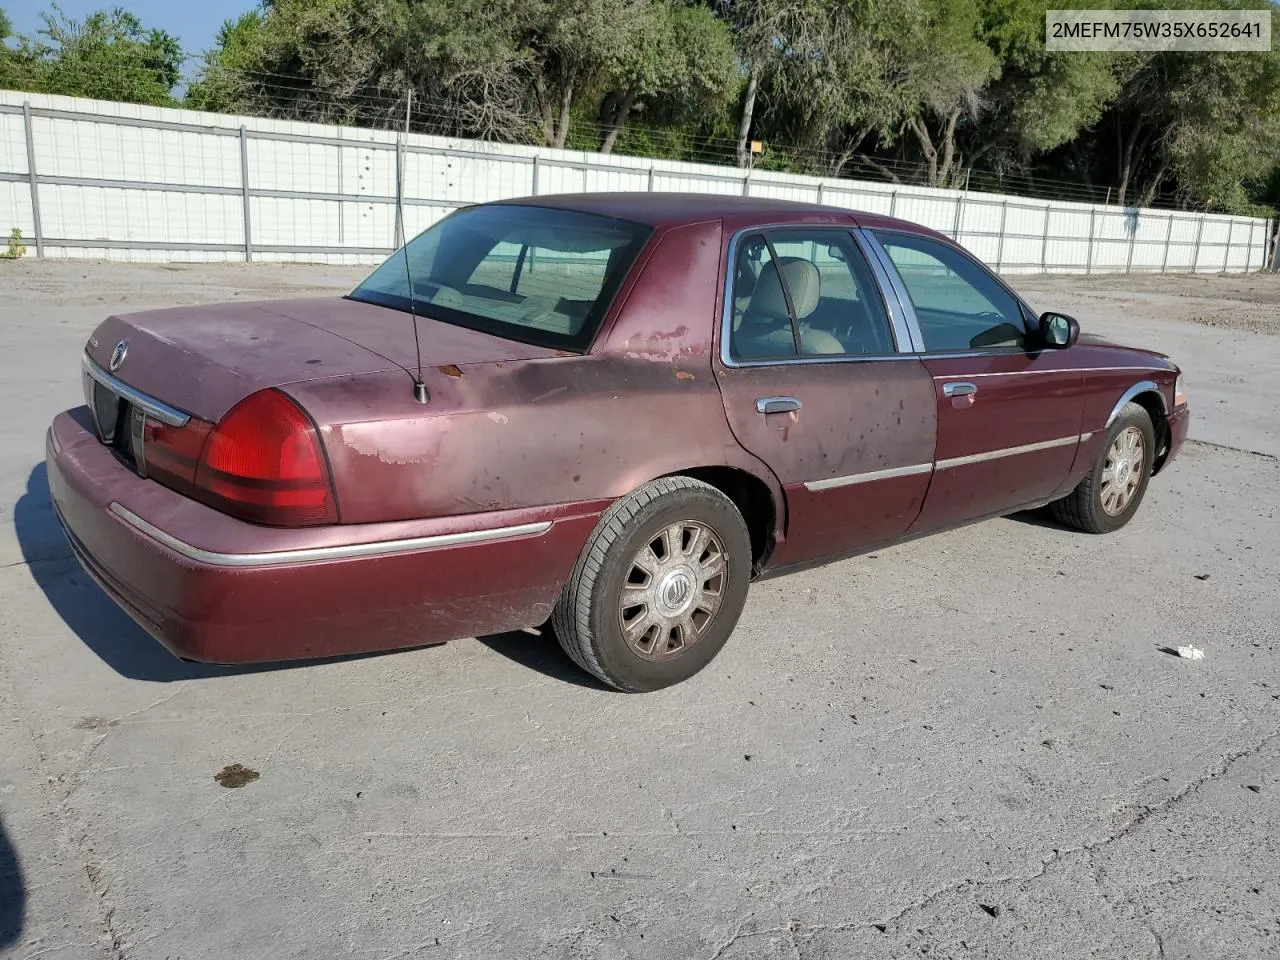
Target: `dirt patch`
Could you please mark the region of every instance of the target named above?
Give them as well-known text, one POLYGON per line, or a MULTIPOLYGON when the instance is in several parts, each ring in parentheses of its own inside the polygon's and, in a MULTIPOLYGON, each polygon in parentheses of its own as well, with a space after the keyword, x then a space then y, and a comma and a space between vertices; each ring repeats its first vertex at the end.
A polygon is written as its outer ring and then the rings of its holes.
POLYGON ((1167 275, 1033 276, 1009 278, 1015 287, 1037 305, 1048 304, 1056 297, 1084 298, 1101 303, 1112 304, 1117 311, 1138 308, 1142 313, 1219 329, 1280 335, 1280 274, 1255 273, 1239 275, 1167 275))
POLYGON ((228 788, 240 788, 260 778, 259 773, 236 762, 223 768, 214 778, 222 786, 228 788))

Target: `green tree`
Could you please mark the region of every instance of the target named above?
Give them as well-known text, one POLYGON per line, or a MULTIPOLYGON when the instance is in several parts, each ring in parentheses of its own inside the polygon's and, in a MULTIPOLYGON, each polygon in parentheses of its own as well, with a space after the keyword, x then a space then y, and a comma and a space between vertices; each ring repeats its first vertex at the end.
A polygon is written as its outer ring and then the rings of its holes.
POLYGON ((951 186, 960 167, 957 146, 961 120, 974 121, 982 110, 981 90, 998 74, 999 65, 994 55, 980 37, 980 18, 976 0, 924 0, 921 5, 923 16, 912 25, 916 28, 900 36, 895 55, 909 72, 905 82, 914 102, 907 115, 906 128, 914 135, 926 163, 928 184, 932 186, 951 186))
POLYGON ((122 8, 96 12, 79 21, 67 15, 56 4, 42 16, 43 25, 35 38, 21 38, 17 55, 25 70, 16 78, 21 88, 42 92, 166 106, 173 104, 172 89, 179 83, 183 54, 177 39, 164 31, 144 28, 138 18, 122 8))
POLYGON ((0 88, 21 88, 20 78, 24 72, 20 63, 18 50, 11 47, 8 42, 13 35, 12 24, 4 10, 0 8, 0 88))
POLYGON ((725 25, 706 8, 689 6, 677 0, 632 3, 609 48, 603 70, 612 87, 602 103, 601 118, 604 131, 600 151, 609 154, 632 111, 643 107, 645 98, 670 100, 680 108, 715 112, 733 95, 737 80, 732 41, 725 25))
POLYGON ((418 126, 438 131, 517 140, 529 135, 528 78, 532 52, 518 41, 525 30, 527 12, 518 0, 274 0, 258 22, 242 20, 223 32, 197 78, 200 89, 214 91, 228 109, 321 122, 382 125, 402 122, 410 109, 418 126))
POLYGON ((564 147, 568 141, 576 103, 585 95, 590 95, 601 81, 609 51, 625 42, 627 0, 600 0, 584 3, 574 0, 542 0, 525 7, 526 18, 523 42, 532 53, 531 84, 544 142, 555 147, 564 147))
MULTIPOLYGON (((1116 55, 1103 52, 1052 53, 1045 50, 1045 15, 1048 10, 1073 6, 1060 0, 981 0, 979 7, 981 19, 980 35, 999 65, 999 73, 982 89, 983 114, 967 139, 967 163, 974 164, 987 157, 994 166, 1025 164, 1030 158, 1072 141, 1082 132, 1096 123, 1119 90, 1114 67, 1116 55)), ((1086 0, 1084 4, 1095 10, 1112 6, 1109 0, 1086 0)))
POLYGON ((261 10, 253 9, 236 18, 224 21, 216 37, 216 45, 204 54, 198 79, 189 85, 184 100, 184 105, 194 109, 214 111, 233 111, 237 105, 237 95, 242 86, 238 78, 246 71, 253 70, 256 44, 266 21, 261 10))
POLYGON ((898 45, 913 31, 923 30, 919 4, 894 0, 839 0, 828 4, 813 29, 817 49, 809 56, 791 58, 781 67, 782 82, 773 88, 785 97, 787 118, 786 137, 820 150, 829 157, 825 172, 838 177, 862 144, 872 138, 883 147, 893 143, 918 102, 913 69, 899 56, 898 45))
POLYGON ((753 129, 757 124, 757 110, 762 90, 770 90, 778 106, 804 96, 804 91, 794 88, 795 71, 786 70, 790 64, 809 61, 821 56, 823 44, 824 0, 716 0, 716 12, 730 26, 741 67, 745 75, 737 131, 736 155, 740 166, 747 166, 750 160, 750 142, 753 129))
POLYGON ((1265 179, 1280 152, 1280 53, 1162 53, 1141 57, 1134 63, 1103 129, 1114 132, 1116 146, 1113 153, 1118 187, 1118 202, 1124 204, 1136 192, 1138 205, 1146 205, 1169 173, 1175 176, 1178 192, 1186 203, 1207 208, 1236 209, 1247 206, 1245 183, 1265 179))

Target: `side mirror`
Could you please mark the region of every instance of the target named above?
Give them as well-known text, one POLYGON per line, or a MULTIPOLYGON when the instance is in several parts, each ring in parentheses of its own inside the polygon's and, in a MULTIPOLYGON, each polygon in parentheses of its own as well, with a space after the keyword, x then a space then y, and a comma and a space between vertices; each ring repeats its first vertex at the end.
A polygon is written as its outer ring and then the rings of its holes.
POLYGON ((1046 312, 1039 319, 1039 339, 1044 346, 1051 349, 1065 349, 1075 344, 1079 336, 1080 330, 1078 321, 1074 318, 1067 315, 1055 312, 1046 312))

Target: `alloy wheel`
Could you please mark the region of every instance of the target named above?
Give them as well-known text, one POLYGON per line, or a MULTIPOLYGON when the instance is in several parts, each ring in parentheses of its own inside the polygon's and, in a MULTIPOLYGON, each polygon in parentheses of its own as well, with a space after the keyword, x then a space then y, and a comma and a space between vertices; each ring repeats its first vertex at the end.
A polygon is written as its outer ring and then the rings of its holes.
POLYGON ((728 558, 722 541, 712 528, 698 521, 684 520, 668 525, 642 546, 630 564, 619 599, 619 621, 623 636, 631 649, 646 660, 665 660, 683 653, 705 635, 723 602, 727 581, 728 558))
POLYGON ((1115 437, 1107 453, 1101 480, 1100 493, 1102 507, 1107 514, 1116 516, 1124 512, 1132 502, 1140 486, 1145 465, 1145 443, 1141 432, 1136 426, 1128 426, 1115 437))

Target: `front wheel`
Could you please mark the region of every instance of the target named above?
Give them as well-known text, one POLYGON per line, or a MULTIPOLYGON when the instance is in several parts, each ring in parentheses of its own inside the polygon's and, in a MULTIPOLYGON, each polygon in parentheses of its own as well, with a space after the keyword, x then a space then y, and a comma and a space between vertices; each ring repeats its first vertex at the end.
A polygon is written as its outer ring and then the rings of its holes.
POLYGON ((1152 472, 1155 450, 1155 434, 1150 415, 1137 403, 1129 402, 1109 428, 1101 453, 1090 472, 1071 493, 1051 505, 1052 512, 1059 521, 1083 531, 1097 534, 1111 532, 1125 525, 1136 512, 1144 496, 1152 472))
POLYGON ((742 611, 750 578, 751 550, 747 526, 735 505, 716 488, 688 477, 670 477, 650 482, 611 506, 601 519, 583 551, 552 616, 553 628, 563 648, 578 665, 613 687, 630 692, 652 691, 685 680, 701 670, 723 648, 742 611))

